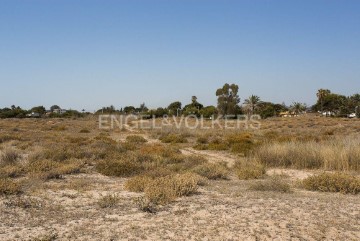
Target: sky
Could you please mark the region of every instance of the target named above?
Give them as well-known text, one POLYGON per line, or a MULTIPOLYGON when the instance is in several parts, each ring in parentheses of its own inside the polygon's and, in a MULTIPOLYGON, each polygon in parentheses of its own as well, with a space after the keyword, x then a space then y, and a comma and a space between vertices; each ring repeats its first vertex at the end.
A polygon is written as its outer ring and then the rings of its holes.
POLYGON ((144 102, 149 108, 164 107, 174 101, 181 101, 184 105, 189 103, 193 95, 197 96, 199 102, 205 105, 216 105, 215 91, 226 83, 238 84, 241 101, 253 94, 265 101, 290 104, 295 101, 314 105, 317 89, 326 88, 333 92, 348 95, 360 92, 360 1, 324 0, 278 0, 142 0, 0 0, 0 108, 13 105, 29 108, 42 104, 47 108, 56 103, 63 108, 94 110, 111 105, 120 108, 129 105, 138 106, 144 102))

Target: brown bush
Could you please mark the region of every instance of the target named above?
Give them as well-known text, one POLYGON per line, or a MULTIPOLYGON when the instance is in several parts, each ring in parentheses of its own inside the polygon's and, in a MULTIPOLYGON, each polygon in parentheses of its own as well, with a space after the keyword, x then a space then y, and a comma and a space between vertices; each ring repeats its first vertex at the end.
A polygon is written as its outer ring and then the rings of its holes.
POLYGON ((134 161, 128 160, 115 160, 109 159, 111 160, 102 160, 97 162, 96 166, 96 170, 100 173, 107 176, 111 176, 126 177, 135 175, 141 173, 145 168, 141 164, 134 161))
POLYGON ((339 173, 323 173, 319 175, 315 175, 307 178, 303 180, 302 184, 305 189, 313 191, 330 192, 336 192, 356 194, 360 192, 360 178, 347 174, 337 172, 339 173))
POLYGON ((22 192, 21 186, 19 183, 12 180, 8 178, 0 178, 0 195, 11 195, 18 194, 22 192))
POLYGON ((177 197, 189 195, 196 192, 198 183, 200 179, 197 175, 189 173, 185 174, 181 174, 173 176, 169 176, 157 178, 151 181, 145 188, 145 196, 151 203, 158 204, 166 204, 170 202, 175 200, 177 197))
POLYGON ((251 185, 249 189, 251 190, 258 191, 267 191, 280 192, 287 193, 291 192, 291 190, 290 185, 280 178, 278 177, 270 177, 272 178, 263 181, 259 181, 251 185))
POLYGON ((136 135, 130 135, 126 137, 126 141, 129 142, 139 144, 144 143, 148 142, 147 141, 144 137, 136 135))
POLYGON ((195 167, 195 168, 192 169, 193 172, 201 176, 205 177, 209 179, 227 179, 228 171, 223 165, 210 163, 206 163, 195 167))
POLYGON ((239 179, 243 180, 256 179, 263 177, 266 172, 265 167, 261 164, 257 162, 252 160, 247 160, 249 161, 245 161, 236 163, 235 167, 234 167, 236 175, 237 175, 239 179))

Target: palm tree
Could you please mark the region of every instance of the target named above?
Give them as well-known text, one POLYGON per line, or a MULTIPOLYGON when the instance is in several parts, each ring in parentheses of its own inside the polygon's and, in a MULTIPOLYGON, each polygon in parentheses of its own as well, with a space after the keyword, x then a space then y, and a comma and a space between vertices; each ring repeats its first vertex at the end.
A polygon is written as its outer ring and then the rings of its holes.
POLYGON ((255 95, 251 95, 248 99, 245 99, 244 103, 246 106, 246 107, 251 114, 253 114, 254 113, 257 106, 260 102, 260 97, 259 97, 255 95))
POLYGON ((302 112, 306 110, 306 104, 305 104, 298 102, 293 102, 293 103, 290 107, 291 110, 297 115, 302 112))
POLYGON ((317 93, 318 101, 319 103, 320 101, 321 107, 321 112, 323 112, 323 101, 326 96, 331 93, 331 91, 327 89, 319 89, 317 93))

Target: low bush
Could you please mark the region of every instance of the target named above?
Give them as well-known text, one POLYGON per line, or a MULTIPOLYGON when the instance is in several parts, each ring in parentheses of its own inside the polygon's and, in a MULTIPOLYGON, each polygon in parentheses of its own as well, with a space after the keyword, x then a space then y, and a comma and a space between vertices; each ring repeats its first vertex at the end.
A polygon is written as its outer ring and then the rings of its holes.
POLYGON ((12 165, 16 163, 21 157, 21 156, 16 150, 12 149, 6 149, 1 153, 0 158, 0 165, 12 165))
POLYGON ((20 194, 22 191, 21 185, 19 183, 12 180, 8 178, 0 178, 0 195, 9 195, 20 194))
POLYGON ((90 133, 90 130, 85 128, 83 129, 82 129, 78 132, 81 133, 90 133))
POLYGON ((263 177, 266 172, 266 171, 265 167, 261 164, 255 161, 243 161, 245 162, 240 162, 236 163, 235 167, 234 167, 236 175, 237 175, 239 179, 243 180, 256 179, 263 177))
POLYGON ((97 204, 98 204, 100 208, 112 208, 117 206, 120 200, 120 198, 115 194, 113 195, 109 194, 107 195, 102 197, 98 200, 97 204))
POLYGON ((161 135, 159 139, 164 143, 187 143, 188 141, 185 135, 179 134, 169 133, 171 134, 167 134, 162 136, 161 135))
POLYGON ((195 167, 195 168, 192 169, 193 172, 201 176, 205 177, 209 179, 227 179, 228 171, 223 165, 210 163, 206 163, 195 167))
POLYGON ((136 176, 129 179, 125 182, 125 189, 132 192, 144 192, 146 185, 151 182, 154 178, 147 176, 142 175, 140 176, 136 176))
POLYGON ((79 173, 84 164, 82 161, 74 159, 67 160, 66 162, 58 162, 50 160, 38 160, 30 161, 25 168, 28 173, 32 176, 38 178, 46 180, 51 179, 58 179, 62 177, 62 176, 66 174, 70 174, 79 173))
POLYGON ((143 171, 144 171, 144 166, 141 165, 141 164, 134 161, 128 160, 115 160, 111 159, 109 160, 101 160, 97 162, 96 166, 96 170, 100 173, 107 176, 127 177, 139 174, 143 171))
POLYGON ((0 178, 5 177, 13 178, 18 177, 24 174, 24 168, 22 166, 18 165, 7 165, 5 166, 1 166, 0 169, 0 178))
POLYGON ((148 142, 147 141, 144 137, 136 135, 130 135, 126 137, 126 141, 129 142, 139 144, 144 143, 148 142))
POLYGON ((144 193, 145 191, 145 196, 151 203, 158 204, 166 204, 175 200, 177 197, 189 195, 196 192, 200 179, 197 175, 189 173, 184 174, 180 174, 173 176, 168 176, 157 178, 151 181, 145 188, 144 193))
POLYGON ((259 181, 251 185, 249 189, 251 190, 258 191, 267 191, 280 192, 287 193, 291 192, 291 190, 290 185, 280 178, 278 177, 273 177, 271 178, 263 181, 259 181))
POLYGON ((302 184, 305 189, 313 191, 330 192, 336 192, 345 193, 356 194, 360 192, 360 178, 347 174, 338 172, 339 173, 323 173, 319 175, 310 176, 302 181, 302 184))

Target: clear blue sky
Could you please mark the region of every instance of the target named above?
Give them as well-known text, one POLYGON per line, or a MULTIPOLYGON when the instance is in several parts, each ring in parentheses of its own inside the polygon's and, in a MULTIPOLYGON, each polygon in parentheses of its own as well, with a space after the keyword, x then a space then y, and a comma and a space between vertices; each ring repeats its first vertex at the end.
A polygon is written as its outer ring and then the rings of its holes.
POLYGON ((85 109, 92 110, 112 104, 118 108, 128 105, 140 105, 143 101, 150 107, 165 106, 178 99, 186 105, 195 94, 204 105, 216 104, 215 90, 226 82, 239 84, 241 100, 252 94, 259 95, 263 100, 291 104, 292 100, 314 104, 317 89, 324 88, 347 95, 360 92, 360 1, 308 0, 261 1, 197 0, 131 0, 125 1, 93 0, 0 0, 0 81, 1 85, 0 108, 14 104, 27 108, 37 105, 44 105, 48 108, 55 103, 64 108, 85 109))

